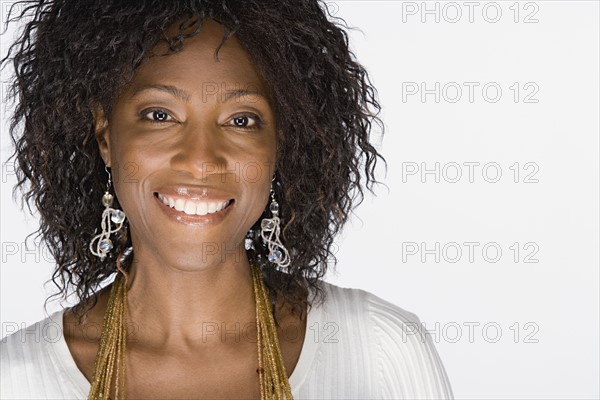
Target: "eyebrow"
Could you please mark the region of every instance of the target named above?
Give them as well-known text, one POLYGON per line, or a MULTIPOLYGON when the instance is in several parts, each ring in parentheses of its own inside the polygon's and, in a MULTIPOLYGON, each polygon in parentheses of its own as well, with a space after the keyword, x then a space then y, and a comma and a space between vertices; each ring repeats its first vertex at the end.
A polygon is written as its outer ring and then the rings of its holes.
MULTIPOLYGON (((130 96, 134 96, 145 90, 149 90, 153 89, 165 92, 170 94, 184 101, 189 102, 191 97, 186 91, 171 85, 155 84, 149 84, 141 86, 135 88, 130 96)), ((237 98, 245 96, 256 96, 261 98, 266 101, 267 101, 266 97, 261 93, 255 90, 239 89, 233 90, 227 91, 223 97, 223 101, 228 101, 233 98, 237 98)))
POLYGON ((235 90, 227 91, 225 95, 224 96, 223 100, 226 101, 230 100, 232 98, 236 98, 244 96, 255 96, 260 97, 264 100, 266 101, 266 97, 261 93, 257 91, 251 90, 241 89, 237 89, 235 90))
POLYGON ((133 91, 131 96, 134 96, 143 91, 153 89, 162 91, 170 94, 184 101, 189 102, 191 96, 187 92, 183 90, 171 85, 153 84, 149 84, 137 87, 133 91))

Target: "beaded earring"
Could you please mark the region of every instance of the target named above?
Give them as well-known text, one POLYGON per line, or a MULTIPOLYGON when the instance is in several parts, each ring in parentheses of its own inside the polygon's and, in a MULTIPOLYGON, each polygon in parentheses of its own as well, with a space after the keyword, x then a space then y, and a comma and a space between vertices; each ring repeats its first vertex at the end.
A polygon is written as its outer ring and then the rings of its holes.
POLYGON ((105 207, 102 216, 101 226, 102 232, 95 236, 90 243, 90 249, 91 253, 103 260, 113 247, 113 243, 110 239, 110 234, 117 232, 121 229, 126 216, 122 210, 112 208, 113 201, 113 197, 110 193, 110 188, 112 184, 111 175, 106 166, 105 169, 108 175, 108 180, 105 193, 102 198, 102 203, 105 207), (117 226, 113 229, 111 226, 111 220, 117 226))
POLYGON ((269 208, 272 214, 272 218, 263 218, 261 222, 261 227, 260 234, 263 241, 269 250, 268 258, 269 262, 273 263, 282 268, 289 266, 290 262, 289 252, 281 242, 279 237, 280 233, 279 205, 275 199, 275 196, 273 186, 274 177, 272 181, 270 191, 271 201, 269 208))

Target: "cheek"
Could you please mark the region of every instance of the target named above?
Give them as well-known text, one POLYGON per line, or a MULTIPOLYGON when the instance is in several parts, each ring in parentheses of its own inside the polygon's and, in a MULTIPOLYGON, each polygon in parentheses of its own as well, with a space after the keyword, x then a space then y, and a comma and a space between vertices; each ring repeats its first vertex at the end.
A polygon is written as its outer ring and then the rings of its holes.
POLYGON ((134 185, 139 183, 152 172, 164 167, 167 154, 160 146, 154 145, 135 134, 132 129, 128 129, 127 125, 114 130, 115 134, 110 136, 113 144, 111 151, 111 155, 116 167, 118 167, 122 178, 121 183, 134 185))
POLYGON ((138 147, 122 139, 115 141, 111 151, 113 163, 113 187, 122 208, 131 219, 136 219, 136 214, 143 213, 142 209, 147 206, 147 202, 151 199, 151 195, 146 188, 147 177, 159 168, 156 165, 160 163, 157 159, 144 152, 138 147))
POLYGON ((276 169, 276 141, 269 139, 247 143, 237 143, 228 148, 226 165, 223 165, 224 172, 232 172, 237 176, 237 180, 242 182, 245 186, 249 186, 251 191, 263 192, 269 190, 271 181, 276 169))
POLYGON ((256 218, 260 217, 265 208, 271 203, 270 191, 273 177, 276 169, 276 149, 274 141, 272 146, 267 146, 260 151, 254 154, 254 160, 246 164, 244 171, 242 172, 242 176, 248 186, 247 190, 252 194, 254 205, 258 209, 258 214, 256 218))
POLYGON ((273 156, 268 153, 264 153, 260 156, 255 153, 252 158, 241 164, 237 173, 241 187, 241 193, 243 193, 243 201, 240 205, 251 225, 259 219, 265 209, 271 203, 270 192, 272 179, 275 169, 275 160, 273 151, 273 156))
POLYGON ((115 173, 115 179, 113 183, 114 190, 118 199, 119 203, 129 219, 136 219, 135 215, 140 213, 140 206, 144 204, 143 174, 145 174, 144 165, 141 165, 135 160, 128 159, 120 157, 113 171, 119 171, 115 173))
POLYGON ((252 184, 246 185, 244 190, 246 194, 245 196, 244 202, 240 204, 240 208, 245 215, 244 219, 248 222, 243 225, 247 225, 249 229, 261 216, 270 203, 270 179, 262 181, 252 184))

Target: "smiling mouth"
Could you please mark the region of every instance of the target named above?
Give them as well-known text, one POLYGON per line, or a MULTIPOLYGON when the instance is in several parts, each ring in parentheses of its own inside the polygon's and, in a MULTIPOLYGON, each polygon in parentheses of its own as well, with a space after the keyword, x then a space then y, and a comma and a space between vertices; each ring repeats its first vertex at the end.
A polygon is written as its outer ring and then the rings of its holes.
POLYGON ((186 199, 179 197, 166 196, 159 193, 154 193, 154 196, 158 198, 163 204, 177 211, 190 215, 196 215, 201 216, 213 214, 223 210, 230 206, 236 200, 232 199, 221 201, 206 201, 198 199, 186 199))

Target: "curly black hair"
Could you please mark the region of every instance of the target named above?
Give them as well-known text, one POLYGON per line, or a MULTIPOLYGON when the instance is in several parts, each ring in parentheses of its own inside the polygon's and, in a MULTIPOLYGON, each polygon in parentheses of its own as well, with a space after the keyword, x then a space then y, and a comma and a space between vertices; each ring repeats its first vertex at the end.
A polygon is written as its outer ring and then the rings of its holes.
POLYGON ((373 123, 385 129, 379 115, 381 108, 366 70, 349 47, 346 21, 332 15, 322 0, 181 0, 175 1, 153 0, 36 0, 13 3, 6 24, 25 18, 27 22, 1 62, 2 68, 11 61, 16 72, 6 100, 16 100, 10 123, 10 133, 15 149, 10 158, 16 160, 17 182, 12 195, 20 189, 30 211, 32 200, 40 215, 40 228, 35 232, 44 240, 57 263, 52 280, 64 297, 72 287, 80 301, 72 310, 86 312, 95 305, 100 285, 117 271, 115 259, 131 252, 131 239, 127 230, 122 231, 113 251, 103 261, 92 255, 88 249, 103 210, 99 200, 105 191, 106 175, 94 133, 93 106, 99 104, 110 116, 113 103, 140 65, 160 41, 167 42, 168 54, 181 51, 186 38, 199 33, 201 22, 193 33, 188 33, 192 21, 214 20, 225 26, 225 34, 214 55, 233 33, 263 78, 273 99, 278 134, 277 183, 274 189, 279 202, 282 222, 282 240, 292 259, 287 274, 277 273, 266 257, 267 251, 257 234, 262 217, 268 216, 267 209, 248 233, 255 247, 247 252, 249 260, 260 265, 272 296, 281 293, 286 303, 296 306, 310 285, 317 295, 313 300, 324 300, 325 294, 320 283, 330 263, 338 264, 332 248, 334 239, 355 207, 364 200, 362 181, 373 194, 377 159, 385 160, 369 141, 373 123), (182 21, 177 35, 167 36, 167 29, 178 21, 182 21))

